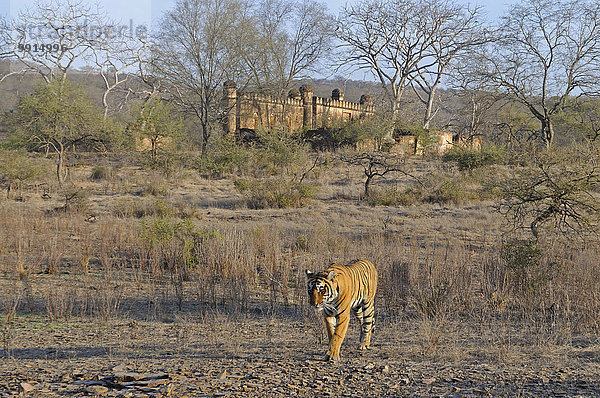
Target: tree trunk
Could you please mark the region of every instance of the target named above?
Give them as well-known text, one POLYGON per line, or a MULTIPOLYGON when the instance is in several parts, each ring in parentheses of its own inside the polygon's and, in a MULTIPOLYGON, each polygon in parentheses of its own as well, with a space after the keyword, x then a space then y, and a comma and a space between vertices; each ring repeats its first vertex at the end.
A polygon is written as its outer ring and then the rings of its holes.
POLYGON ((428 130, 430 127, 431 122, 434 116, 433 112, 433 108, 435 97, 436 91, 436 87, 432 88, 428 95, 424 119, 423 128, 428 130))
POLYGON ((549 148, 553 145, 554 133, 553 123, 549 117, 547 117, 541 120, 542 127, 541 125, 541 127, 540 134, 543 141, 547 148, 549 148))
POLYGON ((364 185, 365 191, 364 190, 365 196, 365 198, 368 198, 369 196, 369 187, 372 177, 371 175, 367 174, 367 177, 364 185))
POLYGON ((64 182, 65 178, 64 165, 64 145, 61 143, 59 143, 59 150, 57 153, 58 158, 57 159, 57 176, 58 182, 61 187, 64 182))
POLYGON ((202 128, 202 135, 201 152, 202 156, 206 155, 208 141, 210 137, 210 132, 208 124, 208 122, 203 121, 201 122, 202 128))

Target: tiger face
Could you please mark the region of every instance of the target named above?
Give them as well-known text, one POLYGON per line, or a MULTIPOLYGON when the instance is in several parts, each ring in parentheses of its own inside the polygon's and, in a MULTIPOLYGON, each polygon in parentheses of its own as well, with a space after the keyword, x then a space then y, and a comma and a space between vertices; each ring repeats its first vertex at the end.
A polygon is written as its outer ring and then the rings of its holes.
POLYGON ((327 308, 329 304, 333 302, 337 296, 334 284, 335 273, 333 270, 328 274, 316 273, 306 270, 307 280, 307 289, 310 305, 314 307, 318 310, 323 310, 327 308))

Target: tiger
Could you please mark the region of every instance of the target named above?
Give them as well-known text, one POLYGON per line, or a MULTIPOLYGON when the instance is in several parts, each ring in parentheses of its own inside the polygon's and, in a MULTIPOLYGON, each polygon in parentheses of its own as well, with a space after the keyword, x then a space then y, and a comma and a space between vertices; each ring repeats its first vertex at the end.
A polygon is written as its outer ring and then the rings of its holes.
POLYGON ((325 357, 326 361, 335 362, 339 360, 340 348, 348 328, 351 310, 355 315, 360 323, 361 330, 359 350, 364 350, 370 348, 372 330, 374 325, 374 301, 378 280, 377 271, 373 264, 366 260, 356 259, 345 265, 331 264, 325 271, 313 272, 306 270, 307 282, 307 287, 310 305, 323 312, 329 341, 329 348, 325 357))

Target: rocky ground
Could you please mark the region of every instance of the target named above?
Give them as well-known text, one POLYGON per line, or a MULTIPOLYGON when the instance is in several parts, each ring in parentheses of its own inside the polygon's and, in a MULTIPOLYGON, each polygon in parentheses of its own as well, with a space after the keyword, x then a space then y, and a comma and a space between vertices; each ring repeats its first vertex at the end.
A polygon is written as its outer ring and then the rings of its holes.
POLYGON ((382 396, 441 396, 460 397, 483 396, 541 396, 590 397, 600 395, 600 348, 593 342, 588 340, 567 346, 529 345, 513 334, 514 341, 496 340, 491 329, 478 336, 473 329, 447 325, 435 329, 440 335, 432 342, 432 329, 408 320, 384 323, 376 333, 374 348, 361 355, 356 348, 358 332, 353 324, 342 348, 342 359, 335 365, 321 361, 325 351, 322 332, 314 319, 287 319, 283 316, 236 319, 216 316, 201 321, 181 320, 171 323, 125 321, 97 322, 87 321, 52 324, 42 319, 20 319, 4 331, 4 349, 0 363, 0 397, 25 396, 39 397, 94 396, 123 397, 282 396, 342 396, 351 397, 382 396))

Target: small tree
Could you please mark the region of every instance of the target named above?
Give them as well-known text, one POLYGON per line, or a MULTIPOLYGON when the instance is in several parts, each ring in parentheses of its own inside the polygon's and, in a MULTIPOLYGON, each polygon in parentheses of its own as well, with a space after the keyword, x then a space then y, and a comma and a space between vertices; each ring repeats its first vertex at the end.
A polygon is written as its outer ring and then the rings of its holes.
POLYGON ((95 111, 91 102, 81 87, 76 86, 67 79, 57 78, 46 84, 38 86, 32 96, 23 97, 15 110, 9 119, 16 132, 14 139, 33 150, 44 150, 47 155, 53 152, 56 156, 56 172, 59 185, 64 182, 67 172, 65 161, 68 150, 73 148, 77 145, 84 145, 98 140, 100 127, 102 123, 100 115, 95 111))
POLYGON ((161 99, 155 97, 144 103, 137 111, 138 116, 129 128, 140 141, 141 146, 144 147, 147 143, 151 144, 149 150, 151 162, 154 164, 158 161, 159 149, 165 150, 175 146, 181 137, 183 129, 183 123, 180 118, 174 116, 175 112, 172 106, 161 99))
POLYGON ((399 172, 414 179, 420 183, 419 179, 413 176, 405 170, 406 166, 403 159, 381 152, 362 152, 364 153, 349 155, 342 155, 341 160, 346 163, 352 165, 360 166, 363 168, 366 179, 364 185, 364 193, 365 197, 369 197, 369 189, 371 181, 376 177, 382 177, 391 172, 399 172))

